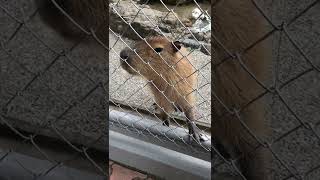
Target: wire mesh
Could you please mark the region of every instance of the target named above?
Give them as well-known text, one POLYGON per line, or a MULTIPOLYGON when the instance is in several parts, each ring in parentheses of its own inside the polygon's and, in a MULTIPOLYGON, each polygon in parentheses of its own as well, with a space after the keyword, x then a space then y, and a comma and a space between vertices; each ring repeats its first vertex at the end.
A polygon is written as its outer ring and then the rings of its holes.
MULTIPOLYGON (((265 1, 247 0, 269 24, 269 31, 261 34, 239 51, 229 48, 219 37, 212 34, 213 44, 223 48, 227 55, 224 59, 219 59, 211 65, 209 42, 203 42, 207 39, 192 31, 188 24, 175 13, 183 1, 179 1, 173 6, 167 5, 164 1, 160 1, 163 12, 160 18, 153 19, 147 14, 150 10, 149 1, 138 4, 133 0, 118 1, 109 4, 109 11, 118 23, 122 23, 122 27, 114 27, 112 22, 108 30, 111 42, 108 48, 90 29, 86 29, 76 22, 66 12, 62 13, 82 31, 96 41, 120 62, 120 49, 131 46, 126 36, 134 35, 136 40, 145 41, 148 35, 159 35, 184 42, 185 46, 193 46, 189 52, 197 62, 190 60, 197 75, 198 83, 194 89, 197 99, 195 108, 202 116, 197 122, 203 134, 210 131, 211 115, 211 71, 216 72, 231 61, 237 63, 239 68, 249 76, 259 91, 236 108, 229 105, 213 92, 213 101, 223 106, 226 113, 219 117, 213 117, 212 127, 216 119, 232 115, 244 128, 258 144, 258 148, 265 148, 271 153, 273 162, 270 173, 274 179, 317 179, 319 170, 318 148, 319 136, 318 128, 319 98, 318 90, 319 72, 318 58, 319 40, 319 0, 297 1, 265 1), (257 72, 246 65, 246 54, 270 38, 273 40, 273 50, 272 65, 273 77, 270 83, 263 82, 257 76, 257 72), (271 114, 272 135, 268 138, 260 137, 245 122, 243 112, 266 99, 270 101, 267 113, 271 114), (136 21, 142 18, 152 28, 147 32, 142 31, 136 21), (130 6, 134 16, 128 17, 129 8, 121 10, 121 5, 130 6), (194 47, 201 48, 209 57, 202 56, 194 47), (121 43, 120 48, 116 47, 121 43)), ((70 44, 64 48, 58 45, 53 46, 33 21, 37 16, 36 7, 26 6, 29 2, 9 1, 0 1, 1 17, 1 46, 1 125, 12 132, 23 142, 31 144, 43 158, 53 162, 52 166, 40 173, 32 174, 36 177, 44 177, 62 164, 83 156, 100 173, 106 175, 106 171, 93 157, 89 152, 96 144, 104 144, 106 137, 105 128, 98 128, 91 124, 98 124, 105 127, 104 113, 101 117, 90 117, 98 114, 96 108, 104 111, 104 95, 106 91, 104 76, 105 63, 96 63, 104 70, 89 69, 85 64, 81 64, 76 55, 81 49, 81 42, 70 44), (38 144, 40 135, 56 136, 75 152, 74 157, 61 160, 54 159, 38 144), (76 138, 77 134, 85 133, 89 129, 95 132, 87 141, 76 138), (77 128, 78 122, 89 125, 84 128, 77 128), (72 125, 77 127, 76 133, 69 131, 72 125), (94 107, 91 110, 84 104, 90 104, 94 107), (62 82, 67 85, 60 85, 54 82, 62 82), (98 105, 92 105, 97 102, 102 102, 98 105)), ((145 121, 145 112, 157 120, 157 126, 162 126, 162 121, 158 116, 157 111, 151 108, 155 98, 148 91, 148 87, 152 81, 146 82, 124 73, 119 64, 112 64, 110 59, 109 79, 110 83, 109 102, 127 113, 135 113, 145 121)), ((180 142, 174 141, 164 133, 160 136, 150 133, 148 127, 143 130, 135 128, 134 124, 125 127, 119 122, 110 122, 110 127, 117 126, 144 136, 148 135, 157 140, 169 142, 184 148, 194 148, 180 136, 180 142)), ((230 159, 224 157, 214 145, 211 149, 201 148, 206 152, 212 151, 219 156, 213 160, 214 169, 220 170, 229 169, 245 179, 236 162, 241 156, 230 159)), ((182 114, 169 114, 170 119, 179 127, 187 128, 187 121, 182 114)), ((197 7, 200 11, 198 18, 207 17, 211 23, 211 13, 205 9, 196 1, 192 1, 193 7, 197 7)), ((211 5, 223 6, 224 1, 215 1, 211 5)), ((2 156, 1 161, 5 160, 12 151, 9 151, 2 156)), ((31 167, 24 167, 27 173, 32 172, 31 167)), ((52 0, 56 7, 60 9, 59 5, 52 0)), ((237 77, 229 77, 237 82, 237 77)), ((171 126, 170 132, 176 130, 171 126)))
MULTIPOLYGON (((241 4, 247 11, 240 11, 234 15, 235 20, 231 20, 227 17, 223 17, 223 21, 232 21, 228 24, 231 31, 219 29, 222 21, 217 12, 213 19, 213 42, 219 53, 223 52, 214 63, 213 68, 214 76, 223 75, 228 82, 233 82, 238 89, 225 92, 239 93, 239 95, 231 94, 229 99, 223 96, 218 86, 224 83, 214 81, 221 77, 213 79, 214 84, 217 83, 217 87, 213 90, 214 101, 218 103, 213 106, 219 106, 222 113, 214 114, 213 122, 226 118, 230 118, 252 138, 257 145, 251 148, 253 155, 259 149, 265 149, 271 156, 271 165, 267 169, 266 177, 258 178, 275 179, 317 179, 318 169, 317 154, 319 135, 317 128, 317 119, 318 109, 316 104, 311 105, 312 99, 320 99, 316 92, 318 88, 318 83, 307 84, 303 82, 309 78, 318 81, 319 77, 319 65, 317 61, 319 57, 319 52, 311 46, 318 47, 319 43, 310 39, 318 37, 313 34, 320 25, 316 22, 319 17, 319 1, 290 2, 284 1, 243 1, 236 6, 230 1, 216 1, 214 8, 219 13, 219 8, 228 11, 237 11, 241 4), (263 119, 270 120, 267 125, 271 127, 271 133, 266 137, 261 135, 258 125, 249 120, 257 121, 261 118, 261 114, 263 119), (271 42, 272 56, 256 56, 267 41, 271 42), (265 81, 266 74, 261 75, 263 71, 273 75, 265 81), (220 32, 228 31, 230 36, 222 37, 220 32), (265 21, 265 27, 261 29, 260 23, 257 19, 265 21), (241 36, 238 41, 245 40, 239 43, 232 33, 241 36), (226 71, 226 67, 233 68, 234 72, 226 71), (248 15, 240 14, 249 12, 254 11, 248 15), (260 108, 262 103, 266 111, 260 108), (270 64, 262 64, 267 60, 270 64), (307 23, 313 24, 306 28, 307 23), (256 67, 253 63, 257 62, 256 67), (308 43, 305 38, 309 39, 308 43)), ((238 166, 238 160, 244 157, 244 152, 230 159, 215 158, 213 162, 214 169, 223 170, 230 169, 243 179, 251 179, 238 166)), ((261 164, 257 164, 251 171, 260 173, 261 164)), ((258 157, 251 157, 247 162, 256 161, 258 157)), ((219 128, 219 122, 215 127, 219 128)))
MULTIPOLYGON (((250 22, 256 23, 257 31, 241 32, 234 31, 233 33, 239 36, 247 36, 252 38, 250 43, 246 42, 239 47, 233 49, 228 47, 232 43, 237 44, 237 40, 230 42, 226 42, 213 32, 212 39, 214 48, 222 49, 226 55, 221 59, 216 59, 211 68, 214 73, 221 71, 223 67, 235 63, 236 71, 241 71, 243 76, 249 77, 250 81, 248 88, 255 90, 241 89, 241 76, 222 74, 227 76, 230 82, 239 85, 238 94, 242 93, 247 96, 238 104, 237 100, 231 98, 227 102, 213 90, 212 95, 215 105, 222 107, 224 114, 214 117, 212 121, 212 127, 217 120, 226 117, 231 117, 250 136, 257 145, 254 149, 265 148, 272 157, 272 166, 268 170, 271 179, 316 179, 319 166, 317 162, 317 147, 319 136, 317 130, 317 117, 319 106, 316 102, 319 98, 316 92, 318 88, 319 66, 316 60, 319 54, 316 49, 319 45, 317 41, 319 13, 315 10, 319 7, 319 1, 292 2, 280 1, 263 1, 247 0, 245 4, 250 4, 256 15, 267 24, 263 32, 260 32, 259 25, 254 17, 246 17, 242 24, 238 24, 231 26, 245 29, 250 22), (267 81, 263 81, 259 72, 247 65, 247 55, 258 50, 262 43, 272 40, 272 50, 269 62, 271 66, 265 66, 273 76, 267 81), (269 137, 262 137, 247 123, 245 113, 249 110, 255 112, 261 111, 259 104, 266 108, 263 119, 270 120, 268 125, 272 128, 269 137), (311 86, 307 81, 311 83, 310 79, 314 79, 311 86), (241 91, 248 91, 249 95, 241 91), (311 109, 302 108, 306 106, 311 109)), ((155 21, 148 13, 149 9, 153 7, 148 0, 138 5, 133 1, 114 1, 110 6, 110 12, 115 13, 115 21, 121 21, 121 29, 111 25, 109 32, 115 39, 110 45, 110 54, 116 55, 116 59, 120 59, 120 50, 116 48, 116 43, 123 43, 122 47, 130 47, 131 42, 124 37, 131 36, 134 40, 147 41, 148 35, 159 35, 177 40, 188 37, 192 37, 202 46, 198 38, 183 22, 178 15, 174 14, 181 1, 172 7, 167 5, 167 1, 160 1, 159 3, 166 13, 160 21, 155 21), (171 27, 169 31, 164 27, 161 20, 170 19, 170 15, 177 19, 179 25, 186 31, 176 32, 177 26, 171 27), (150 33, 145 33, 137 24, 142 18, 151 28, 150 33), (127 7, 125 12, 120 8, 123 6, 127 7), (130 10, 132 17, 127 14, 130 10)), ((138 114, 145 112, 156 117, 156 113, 150 107, 154 101, 150 99, 144 90, 150 82, 143 81, 140 85, 135 77, 120 75, 118 71, 122 71, 120 65, 110 66, 109 74, 111 84, 116 84, 110 91, 110 101, 120 108, 124 107, 134 110, 138 114), (136 93, 138 103, 131 103, 136 93), (133 80, 132 89, 124 89, 132 83, 133 80), (122 80, 117 80, 119 75, 122 80), (122 95, 119 92, 123 89, 122 95)), ((214 155, 213 166, 218 172, 228 170, 246 180, 246 178, 237 163, 242 158, 241 154, 231 158, 224 156, 219 147, 214 146, 212 150, 214 155)), ((212 1, 214 15, 215 9, 223 7, 227 10, 230 1, 212 1)), ((142 135, 149 133, 135 128, 133 123, 131 127, 112 122, 110 126, 122 126, 127 130, 135 130, 142 135)), ((200 10, 203 14, 207 13, 196 1, 192 1, 200 10)), ((207 84, 211 86, 211 79, 205 78, 207 84)), ((235 7, 231 13, 238 14, 235 7)), ((202 99, 201 93, 197 92, 198 98, 202 99)), ((243 11, 239 11, 239 20, 243 11)), ((213 29, 216 21, 213 17, 213 29)), ((191 54, 195 54, 196 50, 191 50, 191 54)), ((195 68, 200 72, 203 68, 195 68)), ((141 120, 145 117, 141 114, 141 120)), ((207 52, 210 56, 212 52, 207 52)), ((159 121, 159 126, 163 124, 159 121)), ((153 135, 155 139, 159 138, 153 135)))
MULTIPOLYGON (((0 1, 1 36, 0 66, 0 80, 1 88, 0 101, 1 111, 0 120, 1 128, 10 130, 3 132, 1 147, 6 153, 0 157, 2 162, 6 162, 16 151, 34 154, 41 159, 48 160, 51 164, 39 170, 30 163, 17 158, 14 160, 24 169, 26 174, 32 175, 33 179, 45 178, 50 176, 65 164, 75 167, 79 159, 86 162, 86 170, 92 171, 105 177, 108 175, 105 166, 107 162, 106 147, 107 141, 105 107, 106 81, 104 77, 106 65, 105 60, 91 54, 80 54, 87 47, 81 42, 69 42, 60 37, 41 22, 38 13, 38 9, 33 1, 0 1), (29 144, 28 148, 18 145, 6 144, 5 137, 9 134, 23 144, 29 144), (61 157, 54 155, 46 146, 51 143, 56 145, 52 149, 59 151, 67 151, 70 155, 61 157), (105 159, 98 158, 99 153, 103 153, 105 159), (90 57, 91 63, 82 59, 90 57)), ((96 39, 94 33, 88 33, 94 39, 96 39)), ((100 44, 99 40, 95 40, 100 44)))
MULTIPOLYGON (((211 104, 210 96, 211 82, 210 70, 211 64, 211 59, 209 55, 204 55, 198 49, 190 48, 186 54, 182 54, 181 59, 190 65, 193 71, 186 75, 182 75, 183 72, 179 72, 175 69, 180 60, 174 65, 167 63, 167 57, 162 57, 160 52, 157 57, 162 65, 171 66, 168 71, 178 77, 176 82, 166 79, 161 68, 157 68, 147 62, 145 57, 141 57, 138 49, 134 50, 132 46, 133 41, 127 38, 128 37, 137 41, 145 42, 145 49, 153 48, 154 44, 150 44, 149 40, 156 36, 160 36, 170 42, 174 40, 182 42, 187 39, 194 41, 194 46, 201 47, 210 55, 210 49, 205 45, 209 43, 199 41, 191 30, 191 27, 187 27, 185 24, 175 12, 179 7, 180 3, 171 6, 160 0, 158 8, 162 8, 162 12, 152 8, 153 4, 148 1, 140 2, 140 4, 135 1, 116 1, 109 4, 110 22, 118 22, 110 25, 109 32, 109 51, 110 67, 109 71, 110 91, 109 93, 110 103, 119 109, 129 114, 135 114, 141 118, 130 125, 125 124, 119 120, 110 121, 110 127, 119 127, 129 131, 133 131, 144 136, 149 136, 150 140, 172 143, 181 148, 197 151, 186 138, 176 133, 177 128, 183 128, 188 134, 188 121, 190 121, 184 114, 177 102, 167 95, 166 88, 159 87, 155 79, 158 77, 164 81, 163 86, 173 88, 176 96, 182 99, 189 95, 180 93, 178 84, 182 81, 189 83, 187 79, 191 76, 196 76, 196 84, 191 91, 197 98, 196 103, 187 101, 188 106, 196 110, 200 117, 195 120, 202 125, 201 132, 204 136, 210 133, 211 114, 210 110, 211 104), (127 61, 120 56, 120 51, 128 47, 141 61, 155 77, 151 78, 141 79, 146 75, 133 69, 137 75, 132 75, 128 73, 123 69, 121 64, 125 63, 129 66, 131 66, 127 61), (171 125, 166 130, 155 133, 151 129, 162 129, 164 119, 161 119, 160 115, 163 110, 171 121, 171 125), (164 97, 165 101, 170 102, 176 111, 167 113, 160 101, 154 100, 160 96, 164 97), (139 128, 139 123, 150 120, 151 119, 155 121, 153 125, 143 128, 139 128), (202 56, 203 59, 198 58, 191 59, 191 56, 202 56), (150 87, 156 89, 154 93, 150 92, 150 87), (174 138, 168 135, 173 133, 178 138, 174 138), (141 27, 146 25, 151 27, 141 27), (170 22, 171 26, 167 23, 170 22)), ((190 5, 193 9, 198 7, 201 12, 198 18, 199 20, 203 15, 207 22, 211 22, 211 18, 208 12, 209 9, 203 10, 196 1, 190 5)), ((201 152, 210 153, 210 147, 203 146, 198 141, 198 145, 202 146, 201 152)), ((189 44, 183 43, 187 46, 189 44)))

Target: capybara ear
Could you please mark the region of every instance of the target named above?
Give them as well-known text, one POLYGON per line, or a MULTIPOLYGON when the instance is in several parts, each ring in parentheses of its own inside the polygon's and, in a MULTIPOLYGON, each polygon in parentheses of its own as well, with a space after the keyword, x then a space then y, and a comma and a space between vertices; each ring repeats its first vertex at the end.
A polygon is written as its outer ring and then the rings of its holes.
POLYGON ((174 52, 176 52, 180 50, 181 48, 181 42, 177 41, 173 41, 175 42, 172 42, 172 47, 174 52))

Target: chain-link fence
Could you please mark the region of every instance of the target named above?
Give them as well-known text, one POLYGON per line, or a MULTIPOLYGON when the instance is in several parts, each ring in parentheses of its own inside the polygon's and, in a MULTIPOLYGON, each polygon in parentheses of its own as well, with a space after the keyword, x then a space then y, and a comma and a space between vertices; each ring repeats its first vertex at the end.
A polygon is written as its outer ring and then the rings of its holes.
POLYGON ((210 134, 211 104, 210 90, 211 86, 211 61, 210 50, 207 46, 210 42, 210 38, 203 40, 205 36, 210 37, 211 19, 209 12, 210 6, 203 10, 196 1, 188 5, 188 17, 183 18, 175 12, 181 10, 181 3, 170 5, 163 2, 152 3, 148 1, 115 1, 109 4, 110 21, 109 36, 109 54, 110 64, 109 68, 110 90, 109 94, 110 102, 115 107, 109 110, 110 114, 120 111, 125 113, 119 113, 119 117, 110 120, 110 129, 119 128, 136 132, 150 141, 159 142, 167 148, 172 144, 185 151, 193 151, 197 153, 204 153, 210 156, 210 145, 204 145, 198 142, 195 146, 200 145, 200 150, 195 148, 190 142, 191 137, 194 142, 198 141, 192 136, 188 136, 188 127, 194 121, 200 124, 194 131, 200 131, 204 141, 211 143, 208 134, 210 134), (175 50, 180 43, 189 48, 187 52, 175 50), (188 19, 195 8, 200 12, 193 20, 188 19), (203 27, 195 27, 191 30, 192 21, 201 23, 203 27), (190 111, 198 115, 197 118, 189 118, 193 115, 187 116, 190 111), (165 120, 170 120, 170 124, 167 128, 164 123, 165 120), (141 42, 136 47, 131 39, 141 42), (200 53, 200 47, 208 54, 200 53), (179 42, 174 45, 173 40, 179 42), (175 54, 168 54, 173 50, 175 54), (136 115, 134 119, 131 114, 136 115), (131 117, 125 119, 126 115, 131 117), (202 41, 198 40, 201 36, 202 41))
MULTIPOLYGON (((271 166, 261 168, 267 169, 267 174, 272 179, 316 179, 319 165, 317 156, 318 132, 319 96, 317 92, 319 88, 319 67, 317 59, 319 58, 319 22, 319 1, 249 1, 234 2, 226 0, 213 2, 213 13, 213 26, 212 35, 214 48, 217 52, 212 69, 215 80, 213 86, 217 86, 212 93, 217 111, 212 121, 213 139, 217 144, 213 147, 214 155, 213 168, 218 171, 230 171, 243 178, 248 175, 243 173, 243 168, 237 166, 245 154, 228 139, 220 136, 214 132, 219 132, 219 120, 229 118, 234 122, 225 136, 232 134, 240 135, 246 134, 245 140, 239 138, 240 144, 247 140, 256 145, 252 147, 243 147, 251 150, 253 154, 247 162, 255 162, 258 158, 254 156, 255 152, 264 151, 271 156, 272 162, 271 166), (228 97, 219 90, 219 86, 223 86, 228 97), (271 130, 267 135, 262 132, 270 126, 271 130), (238 130, 231 127, 239 128, 241 133, 237 134, 238 130), (221 79, 230 84, 226 86, 221 79), (269 124, 263 128, 264 121, 269 124), (231 21, 224 25, 222 21, 231 21), (219 8, 224 10, 226 14, 223 14, 219 8), (223 33, 232 31, 229 35, 223 33)), ((194 32, 193 21, 190 25, 179 15, 179 7, 187 11, 185 6, 180 6, 181 1, 172 6, 168 5, 168 1, 163 1, 153 4, 149 1, 114 1, 110 6, 110 15, 114 23, 110 25, 110 59, 121 59, 121 50, 129 46, 135 55, 139 55, 139 47, 131 45, 131 41, 125 37, 139 41, 144 41, 149 45, 144 48, 155 48, 153 42, 144 37, 159 35, 183 42, 185 46, 193 48, 189 51, 197 60, 204 59, 194 48, 200 48, 204 42, 205 33, 194 32)), ((145 120, 144 112, 158 119, 156 111, 151 109, 154 96, 148 91, 148 87, 152 81, 146 77, 147 81, 138 79, 134 76, 126 74, 119 61, 113 65, 110 61, 110 102, 123 111, 132 110, 141 118, 129 123, 122 121, 111 122, 111 126, 119 126, 128 131, 133 131, 143 136, 147 136, 159 140, 168 139, 177 144, 184 138, 170 139, 165 130, 155 134, 150 129, 163 124, 161 120, 152 126, 140 127, 139 123, 145 120)), ((199 72, 198 81, 211 86, 210 71, 203 70, 206 66, 210 68, 210 60, 195 68, 199 72)), ((196 88, 198 104, 210 102, 201 90, 201 85, 196 88)), ((200 12, 206 16, 206 9, 201 7, 196 1, 192 1, 193 8, 198 7, 200 12)), ((261 170, 258 165, 252 170, 259 174, 261 170)), ((201 114, 206 114, 205 108, 197 106, 197 110, 205 110, 201 114)), ((182 121, 177 120, 176 124, 183 126, 182 121)), ((210 55, 206 50, 205 45, 201 50, 210 55)), ((181 147, 186 148, 191 147, 187 143, 181 147)), ((124 63, 132 65, 123 58, 124 63)), ((174 115, 170 114, 171 119, 175 119, 174 115)), ((143 62, 148 63, 148 59, 143 62)), ((140 71, 140 76, 144 76, 140 71)))
MULTIPOLYGON (((71 24, 86 36, 76 42, 67 40, 45 25, 40 19, 37 6, 31 1, 12 1, 0 0, 0 32, 1 48, 0 52, 1 88, 0 100, 1 112, 1 164, 12 163, 28 176, 35 178, 47 177, 67 165, 105 176, 107 172, 105 155, 107 142, 106 103, 105 94, 109 92, 110 129, 119 131, 173 149, 204 158, 213 150, 212 166, 216 172, 227 171, 245 179, 243 168, 236 166, 245 154, 234 144, 217 134, 220 120, 230 118, 255 146, 249 148, 252 155, 263 149, 271 156, 272 164, 267 169, 267 175, 274 179, 317 179, 319 175, 319 99, 319 19, 319 0, 293 1, 270 1, 242 0, 241 5, 229 0, 206 2, 191 1, 188 5, 183 1, 144 1, 122 0, 109 2, 110 25, 109 30, 109 46, 91 29, 78 22, 58 4, 62 1, 49 0, 71 24), (189 49, 186 55, 176 52, 181 58, 174 64, 168 63, 163 49, 167 48, 169 44, 173 45, 172 52, 182 44, 189 49), (121 57, 121 53, 125 48, 148 69, 148 73, 144 73, 129 62, 128 55, 121 57), (199 130, 203 141, 190 143, 188 136, 191 120, 195 120, 197 127, 191 130, 199 130), (19 156, 16 152, 27 154, 49 161, 39 168, 29 162, 34 160, 19 156), (253 124, 249 119, 261 119, 271 123, 264 127, 271 127, 271 132, 265 137, 259 123, 253 124), (109 50, 109 90, 105 85, 107 64, 101 51, 109 50), (159 71, 149 60, 148 55, 160 61, 160 66, 166 65, 165 72, 159 71), (166 38, 160 41, 160 47, 154 47, 158 42, 145 37, 159 35, 166 38), (147 78, 149 73, 166 81, 160 86, 151 78, 147 78), (191 72, 187 73, 179 71, 180 62, 186 63, 191 72), (233 85, 224 92, 232 92, 228 99, 218 86, 233 85), (169 127, 163 125, 163 109, 170 120, 169 127), (166 103, 172 104, 170 111, 157 100, 161 96, 166 103), (211 95, 216 109, 211 124, 211 95), (212 54, 216 58, 211 66, 211 39, 216 53, 212 54), (181 89, 177 89, 182 83, 190 90, 180 95, 181 89), (178 81, 168 81, 165 74, 174 74, 178 81), (211 130, 214 143, 212 149, 208 139, 211 130), (270 41, 272 52, 262 47, 270 41), (145 58, 138 47, 150 52, 145 58), (133 40, 143 42, 139 45, 131 46, 133 40), (95 45, 83 43, 88 37, 95 45), (260 54, 262 58, 252 59, 252 55, 260 54), (221 82, 217 74, 223 75, 225 82, 221 82), (176 96, 168 95, 168 87, 176 96), (198 115, 190 117, 190 110, 198 115), (190 96, 194 97, 195 101, 187 101, 190 96), (181 103, 172 100, 178 96, 181 103), (228 37, 222 34, 231 31, 228 37), (211 13, 213 26, 211 35, 211 13), (128 71, 137 75, 128 74, 123 67, 128 71), (137 76, 145 76, 143 81, 137 76), (181 42, 172 44, 171 40, 181 42), (215 81, 211 83, 212 74, 215 81), (235 18, 229 22, 230 16, 235 18), (226 12, 225 16, 218 16, 226 12), (241 15, 248 12, 248 16, 241 15), (226 25, 220 24, 224 20, 226 25), (273 75, 269 79, 266 75, 273 75), (211 92, 211 84, 214 88, 211 92)), ((246 162, 255 162, 258 158, 251 156, 246 162)), ((237 133, 237 129, 229 129, 228 135, 237 133)), ((259 164, 253 170, 260 174, 259 164)), ((213 176, 218 179, 219 175, 215 172, 213 176)))
POLYGON ((251 0, 235 1, 223 0, 215 2, 213 13, 213 44, 216 50, 216 58, 213 64, 213 91, 214 105, 216 109, 214 113, 212 126, 213 140, 218 140, 229 153, 221 158, 214 158, 212 167, 219 172, 229 169, 242 178, 257 179, 319 179, 319 132, 318 128, 319 118, 319 33, 320 24, 319 1, 263 1, 251 0), (218 135, 222 122, 234 130, 228 133, 224 133, 224 138, 218 135), (262 131, 271 127, 270 132, 266 134, 262 131), (271 165, 267 164, 268 154, 271 160, 271 165), (237 134, 240 138, 232 137, 237 134), (267 126, 262 124, 267 122, 267 126), (229 155, 230 159, 225 159, 229 155))
MULTIPOLYGON (((12 169, 1 174, 1 178, 13 178, 12 174, 24 179, 49 179, 55 177, 61 179, 104 179, 107 175, 107 144, 106 97, 106 71, 107 63, 103 56, 97 55, 97 50, 87 43, 83 43, 85 39, 91 39, 102 49, 101 42, 96 38, 94 33, 86 34, 90 37, 84 37, 77 42, 67 40, 46 25, 39 16, 39 8, 32 0, 24 1, 17 0, 10 1, 0 0, 0 39, 1 43, 0 58, 0 101, 1 113, 0 117, 1 131, 1 159, 0 164, 4 167, 12 162, 13 167, 18 167, 16 172, 12 169), (66 166, 89 171, 91 175, 70 170, 66 166), (16 152, 36 157, 39 161, 30 158, 26 158, 16 155, 16 152), (69 175, 73 172, 79 176, 69 175)), ((51 3, 57 9, 62 9, 56 1, 42 1, 51 3)), ((83 28, 85 32, 91 31, 83 28)), ((75 23, 70 19, 70 24, 75 23)))

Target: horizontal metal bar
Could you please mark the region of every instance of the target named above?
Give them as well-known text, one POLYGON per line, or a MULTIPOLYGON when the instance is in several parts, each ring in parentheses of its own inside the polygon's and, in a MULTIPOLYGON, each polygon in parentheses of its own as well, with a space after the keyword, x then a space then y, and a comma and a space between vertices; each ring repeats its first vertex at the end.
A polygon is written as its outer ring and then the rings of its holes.
POLYGON ((206 180, 210 179, 211 173, 211 163, 185 154, 181 153, 159 146, 131 137, 122 134, 114 131, 109 131, 109 158, 112 160, 126 165, 162 178, 167 179, 202 180, 206 180))
MULTIPOLYGON (((123 126, 127 126, 132 127, 141 131, 145 131, 147 133, 151 133, 155 136, 165 136, 169 138, 178 142, 183 140, 184 141, 189 143, 189 137, 188 130, 184 128, 175 126, 174 125, 170 125, 170 127, 164 126, 163 127, 162 122, 160 122, 153 118, 149 116, 145 116, 143 117, 135 115, 131 113, 122 112, 115 109, 111 109, 110 111, 109 109, 109 120, 112 122, 121 124, 123 126)), ((199 146, 209 152, 211 149, 211 136, 207 134, 203 137, 207 139, 199 145, 198 143, 194 141, 187 145, 199 146)))
MULTIPOLYGON (((153 113, 157 115, 160 115, 160 111, 158 110, 152 110, 145 109, 142 107, 137 107, 133 104, 130 104, 126 102, 117 100, 117 99, 110 98, 110 106, 119 107, 123 109, 130 110, 131 110, 134 108, 137 112, 149 115, 153 115, 153 113)), ((196 121, 196 123, 199 128, 200 129, 209 132, 211 131, 211 124, 209 123, 198 121, 196 121)), ((173 120, 173 119, 179 123, 186 123, 186 119, 176 115, 172 115, 173 117, 169 119, 173 120)))

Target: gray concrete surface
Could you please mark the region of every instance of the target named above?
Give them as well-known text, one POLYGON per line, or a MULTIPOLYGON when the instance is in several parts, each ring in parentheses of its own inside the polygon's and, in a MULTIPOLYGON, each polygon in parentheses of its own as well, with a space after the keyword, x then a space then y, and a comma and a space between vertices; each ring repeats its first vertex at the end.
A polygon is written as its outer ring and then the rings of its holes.
MULTIPOLYGON (((8 126, 5 121, 13 128, 21 129, 41 135, 57 138, 65 142, 70 142, 74 144, 80 144, 106 152, 107 148, 106 143, 107 139, 106 128, 105 94, 104 90, 100 87, 95 88, 98 82, 105 81, 106 74, 105 69, 106 61, 97 55, 97 50, 90 47, 84 44, 79 44, 71 52, 69 50, 73 43, 65 41, 52 30, 42 23, 37 14, 29 20, 29 18, 36 10, 32 0, 20 1, 22 0, 0 0, 0 41, 4 48, 0 47, 0 110, 1 108, 0 124, 1 128, 8 126), (62 56, 55 60, 57 53, 63 51, 67 52, 66 57, 62 56), (19 23, 14 18, 21 22, 24 18, 26 22, 19 29, 19 23), (33 36, 29 30, 35 33, 37 37, 33 36), (9 14, 5 13, 4 8, 9 14), (51 62, 54 62, 50 67, 51 62)), ((0 146, 1 148, 5 147, 14 151, 18 150, 17 146, 8 142, 1 141, 0 146)), ((73 148, 73 152, 69 152, 68 157, 74 155, 77 151, 73 148)), ((21 144, 26 139, 19 139, 21 144)), ((73 162, 72 166, 77 164, 77 162, 73 162)), ((87 159, 86 164, 91 164, 87 159)), ((53 156, 54 159, 59 157, 53 156)), ((37 152, 38 155, 42 153, 37 152)))
POLYGON ((107 178, 95 174, 81 171, 63 165, 59 165, 55 167, 55 163, 45 160, 35 158, 18 153, 12 152, 7 155, 5 151, 0 153, 2 160, 0 166, 0 180, 32 180, 36 178, 43 180, 86 180, 90 179, 95 180, 104 180, 107 178))
MULTIPOLYGON (((15 31, 19 24, 2 11, 0 11, 1 23, 4 23, 0 26, 1 36, 1 41, 4 45, 5 50, 0 49, 1 67, 1 93, 0 104, 1 108, 6 107, 8 116, 19 118, 26 123, 34 123, 38 125, 43 125, 46 121, 55 119, 73 103, 79 101, 78 105, 68 111, 56 125, 63 131, 71 131, 77 133, 87 132, 96 136, 101 134, 105 125, 105 121, 103 105, 105 103, 103 99, 104 95, 102 88, 98 88, 82 100, 87 94, 91 90, 95 87, 96 83, 101 81, 105 76, 104 66, 106 62, 100 57, 98 57, 96 52, 84 44, 79 44, 71 52, 67 52, 73 44, 64 40, 52 30, 42 23, 37 15, 28 21, 15 35, 9 42, 8 39, 15 31), (50 49, 52 49, 57 52, 66 51, 68 57, 61 57, 46 71, 44 70, 58 55, 50 49), (21 91, 34 76, 39 72, 43 73, 26 89, 21 91), (33 73, 29 73, 14 62, 18 61, 33 73), (39 41, 30 33, 26 27, 30 28, 39 37, 39 41), (14 96, 17 91, 22 92, 6 105, 10 98, 14 96), (79 114, 79 109, 84 115, 79 114), (70 61, 77 66, 73 66, 70 61), (91 82, 88 76, 93 80, 91 82), (76 124, 82 124, 80 127, 76 124)), ((7 9, 11 13, 20 19, 22 18, 17 12, 22 8, 25 12, 26 18, 35 11, 32 1, 0 1, 0 5, 7 9)))
MULTIPOLYGON (((279 99, 278 97, 268 97, 271 103, 269 112, 272 116, 271 126, 273 130, 271 140, 281 139, 273 143, 272 147, 279 158, 294 172, 301 173, 307 179, 316 179, 320 176, 318 168, 308 174, 307 172, 313 168, 318 166, 320 158, 319 153, 320 149, 319 144, 320 139, 316 138, 319 134, 320 96, 320 72, 313 71, 295 80, 281 90, 281 94, 284 98, 286 102, 299 118, 304 122, 313 124, 315 129, 314 133, 309 129, 302 127, 285 136, 282 136, 287 132, 301 123, 293 116, 279 99)), ((287 28, 292 37, 316 66, 320 67, 320 13, 320 4, 318 0, 317 5, 310 9, 287 28)), ((300 73, 311 67, 301 55, 288 40, 284 35, 278 52, 279 42, 279 36, 274 36, 274 59, 275 65, 279 70, 278 79, 280 84, 296 76, 300 73), (277 55, 279 59, 277 64, 277 55)), ((283 1, 273 2, 270 14, 274 22, 278 24, 293 18, 310 4, 315 1, 309 0, 304 1, 283 1)), ((275 172, 273 178, 280 179, 288 174, 274 157, 275 162, 272 170, 275 172)))

